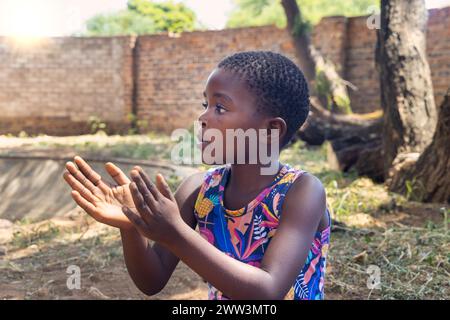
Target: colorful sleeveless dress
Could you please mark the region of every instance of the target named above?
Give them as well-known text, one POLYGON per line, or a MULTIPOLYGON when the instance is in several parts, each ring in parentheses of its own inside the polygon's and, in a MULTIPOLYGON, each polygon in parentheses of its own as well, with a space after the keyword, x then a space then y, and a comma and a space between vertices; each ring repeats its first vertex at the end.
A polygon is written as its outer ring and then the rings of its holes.
MULTIPOLYGON (((282 212, 281 208, 286 194, 295 180, 306 171, 297 170, 285 163, 271 184, 267 187, 252 201, 243 208, 236 210, 225 209, 223 202, 223 195, 231 169, 229 165, 213 168, 208 170, 196 201, 194 211, 199 227, 200 234, 209 242, 227 255, 247 264, 259 267, 264 254, 277 229, 282 212)), ((331 220, 327 209, 329 220, 328 228, 316 233, 304 266, 299 266, 299 273, 286 298, 297 300, 324 299, 324 278, 326 266, 326 261, 329 244, 331 220)), ((213 300, 223 300, 230 299, 208 283, 208 299, 213 300)))

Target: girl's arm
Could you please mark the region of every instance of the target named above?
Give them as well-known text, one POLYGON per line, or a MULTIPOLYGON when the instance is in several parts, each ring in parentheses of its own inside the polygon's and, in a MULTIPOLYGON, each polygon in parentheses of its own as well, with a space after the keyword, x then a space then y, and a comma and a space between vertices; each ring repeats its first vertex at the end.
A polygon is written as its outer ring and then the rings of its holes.
MULTIPOLYGON (((134 205, 129 188, 130 180, 118 167, 111 163, 107 163, 105 167, 107 172, 116 182, 117 186, 111 186, 104 182, 99 174, 92 169, 81 157, 75 157, 74 162, 68 162, 66 166, 67 170, 64 174, 64 178, 72 189, 72 196, 76 203, 97 221, 120 229, 126 266, 134 282, 140 290, 147 294, 152 295, 158 293, 166 284, 179 261, 178 257, 174 256, 171 252, 157 243, 152 246, 148 243, 148 239, 139 234, 134 226, 122 212, 122 206, 127 206, 135 210, 134 205)), ((196 225, 196 220, 191 209, 193 206, 201 184, 203 180, 203 174, 199 173, 188 178, 180 185, 175 196, 184 224, 194 229, 196 225)))
MULTIPOLYGON (((122 239, 125 263, 130 276, 137 287, 144 293, 148 295, 153 295, 158 293, 165 287, 177 265, 180 259, 166 248, 155 242, 151 245, 146 238, 141 235, 135 228, 125 230, 121 229, 121 235, 122 239)), ((197 223, 192 210, 202 182, 204 173, 198 173, 189 177, 180 185, 175 194, 175 198, 180 209, 181 216, 186 226, 193 230, 196 228, 197 223)))
MULTIPOLYGON (((278 229, 265 253, 260 268, 248 265, 224 254, 204 239, 197 233, 179 220, 176 205, 165 198, 164 200, 146 176, 136 171, 132 173, 133 182, 130 187, 139 216, 124 208, 124 212, 142 234, 159 242, 171 251, 192 269, 231 299, 283 299, 295 280, 306 260, 313 238, 326 209, 326 200, 324 188, 318 179, 311 175, 305 174, 296 181, 289 191, 283 204, 282 215, 278 229)), ((164 184, 163 178, 159 177, 160 183, 164 184)))

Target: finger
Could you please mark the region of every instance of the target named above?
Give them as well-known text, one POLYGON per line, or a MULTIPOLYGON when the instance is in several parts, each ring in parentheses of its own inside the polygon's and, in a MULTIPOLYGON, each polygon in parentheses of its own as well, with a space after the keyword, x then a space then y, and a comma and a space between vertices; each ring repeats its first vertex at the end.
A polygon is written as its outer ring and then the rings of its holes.
POLYGON ((147 237, 150 233, 146 224, 144 220, 130 209, 127 207, 122 207, 122 211, 129 220, 137 229, 143 236, 147 237))
POLYGON ((73 162, 67 162, 66 164, 66 168, 74 178, 78 180, 83 186, 93 193, 95 193, 99 189, 83 174, 73 162))
POLYGON ((64 172, 63 176, 65 180, 73 190, 78 192, 80 195, 88 201, 92 203, 95 201, 93 194, 76 179, 73 176, 73 175, 68 172, 64 172))
POLYGON ((77 156, 74 159, 74 160, 77 166, 84 175, 93 185, 97 187, 101 190, 104 191, 108 191, 110 188, 102 179, 100 175, 89 166, 86 161, 84 161, 81 157, 77 156))
POLYGON ((110 162, 109 162, 105 164, 105 168, 108 173, 114 180, 118 185, 125 185, 131 182, 130 181, 130 180, 119 167, 110 162))
POLYGON ((133 181, 137 187, 145 202, 150 208, 150 209, 154 211, 155 209, 156 200, 154 196, 149 189, 137 170, 132 170, 131 175, 133 181))
POLYGON ((71 193, 72 197, 77 204, 85 211, 96 220, 100 222, 101 218, 97 213, 95 206, 91 203, 81 196, 81 194, 74 190, 71 193))
POLYGON ((137 170, 141 178, 144 182, 146 186, 153 196, 157 201, 161 196, 161 195, 159 191, 149 177, 144 171, 141 167, 137 166, 136 165, 135 170, 137 170))
POLYGON ((133 181, 130 185, 130 191, 136 208, 139 214, 147 223, 151 223, 151 216, 153 215, 150 207, 147 205, 145 200, 134 182, 133 181))
POLYGON ((175 197, 170 188, 170 187, 162 175, 163 174, 158 173, 156 177, 156 184, 158 189, 161 193, 163 195, 167 198, 173 201, 177 201, 175 199, 175 197))

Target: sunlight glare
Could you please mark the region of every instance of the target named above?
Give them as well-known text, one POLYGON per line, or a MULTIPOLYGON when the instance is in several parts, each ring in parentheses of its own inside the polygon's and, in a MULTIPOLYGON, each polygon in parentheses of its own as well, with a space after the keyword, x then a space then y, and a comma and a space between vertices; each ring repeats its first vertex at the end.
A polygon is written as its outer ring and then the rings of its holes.
POLYGON ((51 23, 52 17, 47 7, 40 5, 39 1, 29 0, 19 0, 17 1, 7 1, 7 9, 8 14, 3 22, 7 34, 14 37, 23 38, 44 37, 49 35, 53 32, 51 23))

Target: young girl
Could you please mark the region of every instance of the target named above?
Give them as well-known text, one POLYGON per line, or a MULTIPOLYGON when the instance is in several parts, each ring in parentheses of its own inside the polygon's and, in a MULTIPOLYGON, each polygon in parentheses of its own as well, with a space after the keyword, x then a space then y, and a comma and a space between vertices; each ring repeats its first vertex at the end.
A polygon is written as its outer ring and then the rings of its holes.
MULTIPOLYGON (((157 174, 155 186, 139 166, 130 172, 131 180, 112 163, 106 163, 106 170, 119 185, 110 188, 80 157, 75 157, 75 163, 69 162, 64 177, 73 190, 72 195, 77 204, 98 221, 120 229, 126 266, 133 281, 141 291, 152 296, 164 288, 180 259, 209 283, 209 299, 323 299, 325 270, 330 231, 330 221, 324 188, 317 178, 302 170, 297 170, 275 158, 276 174, 262 175, 263 163, 225 164, 226 151, 224 147, 222 165, 187 178, 173 194, 162 176, 157 174), (154 240, 154 245, 149 245, 148 239, 154 240), (198 224, 200 234, 195 231, 198 224)), ((215 129, 223 133, 228 129, 262 129, 269 136, 278 129, 281 149, 287 144, 306 119, 309 111, 309 98, 307 84, 302 73, 292 61, 278 53, 258 51, 237 53, 222 60, 208 78, 204 94, 204 111, 198 119, 202 128, 200 138, 202 151, 212 142, 204 138, 208 129, 215 129)), ((246 144, 247 160, 249 150, 246 144)))

